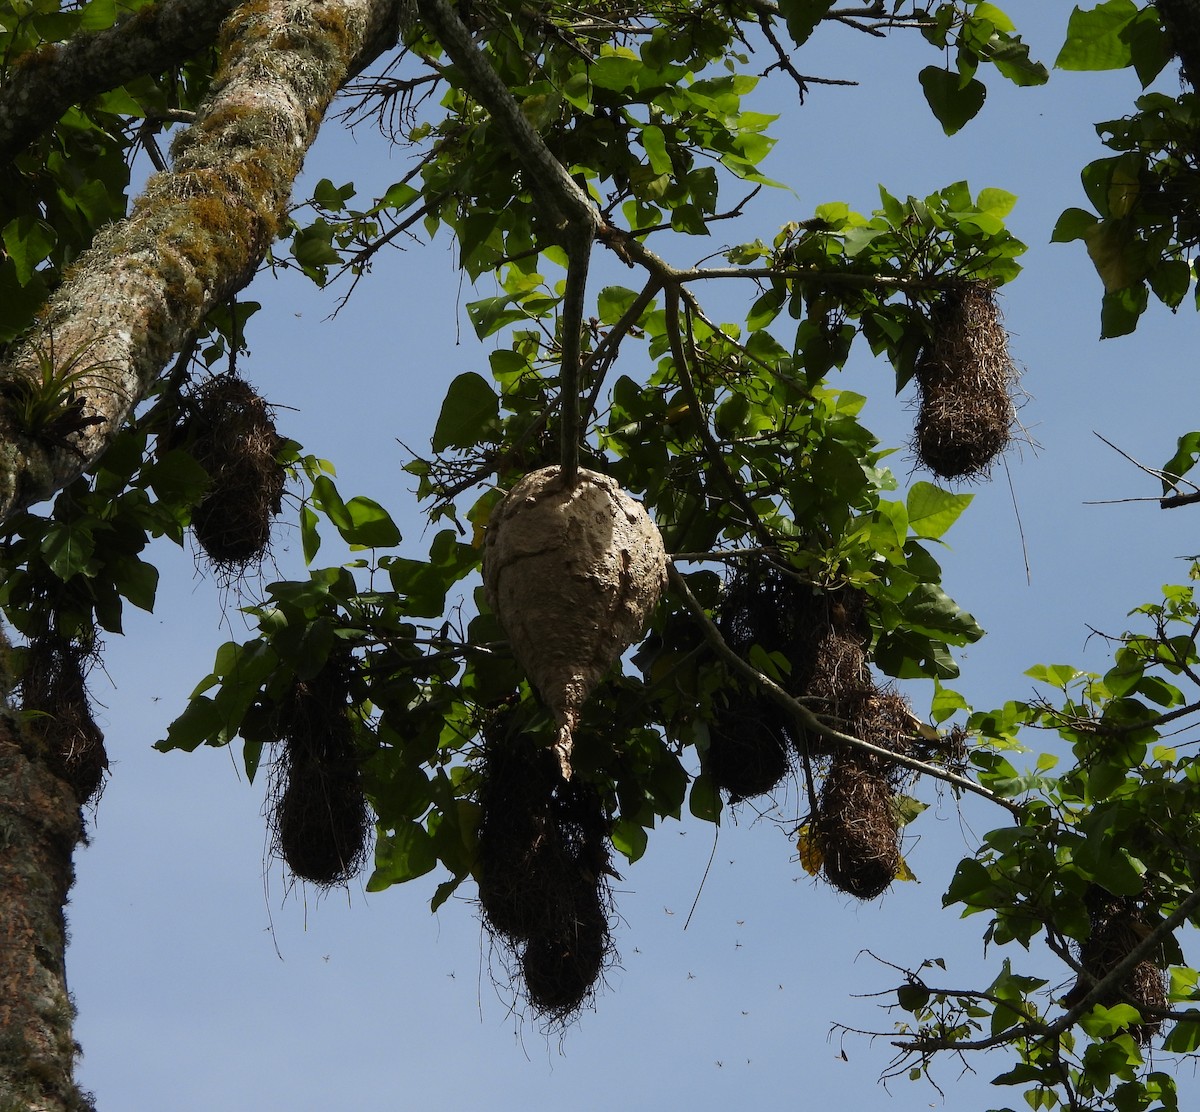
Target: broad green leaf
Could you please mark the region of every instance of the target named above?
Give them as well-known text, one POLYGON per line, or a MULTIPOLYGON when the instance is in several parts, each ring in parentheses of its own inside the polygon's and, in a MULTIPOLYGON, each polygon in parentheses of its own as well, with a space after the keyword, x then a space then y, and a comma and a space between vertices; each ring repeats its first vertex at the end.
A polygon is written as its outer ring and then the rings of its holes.
POLYGON ((121 595, 134 605, 148 612, 153 612, 159 576, 158 568, 131 555, 116 561, 110 562, 108 566, 116 588, 121 595))
POLYGON ((622 817, 614 824, 611 837, 614 848, 624 855, 630 863, 634 863, 642 857, 648 845, 648 835, 646 829, 639 823, 622 817))
POLYGON ((1131 0, 1107 0, 1094 8, 1086 11, 1078 7, 1074 8, 1069 20, 1066 40, 1055 62, 1056 68, 1078 71, 1120 69, 1130 65, 1132 60, 1131 48, 1122 32, 1138 14, 1138 6, 1131 0))
POLYGON ((1136 237, 1132 225, 1123 220, 1106 220, 1093 225, 1083 235, 1087 252, 1103 282, 1106 291, 1112 293, 1139 284, 1147 273, 1147 252, 1145 243, 1136 237))
POLYGON ((790 35, 797 46, 803 45, 811 36, 814 30, 834 5, 834 0, 779 0, 779 10, 784 16, 790 35))
POLYGON ((352 528, 353 522, 349 512, 333 481, 328 476, 320 475, 313 480, 313 502, 340 531, 352 528))
POLYGON ((1051 242, 1068 242, 1085 238, 1091 228, 1098 224, 1098 218, 1092 213, 1079 208, 1072 207, 1065 210, 1059 218, 1052 233, 1051 242))
POLYGON ((597 310, 600 321, 607 325, 615 325, 630 308, 636 300, 638 295, 635 291, 619 286, 606 286, 600 290, 597 299, 597 310))
POLYGON ((454 379, 449 388, 433 433, 432 448, 439 452, 452 447, 471 447, 478 443, 481 438, 498 420, 499 401, 491 385, 477 372, 465 372, 454 379))
POLYGON ((217 735, 224 725, 224 716, 209 697, 202 695, 191 700, 182 714, 170 724, 166 739, 156 743, 154 748, 165 752, 176 748, 191 752, 217 735))
POLYGON ((47 259, 57 243, 58 238, 53 229, 41 220, 26 216, 12 219, 4 228, 2 233, 3 247, 14 267, 18 282, 23 286, 29 285, 37 266, 47 259))
POLYGON ((942 489, 930 483, 922 481, 914 484, 909 493, 907 501, 909 527, 916 536, 927 539, 938 539, 945 534, 974 498, 972 494, 957 494, 942 489))
POLYGON ((919 77, 928 105, 948 136, 954 134, 979 113, 986 99, 986 87, 974 77, 963 83, 959 75, 947 69, 929 65, 920 71, 919 77))
POLYGON ((392 547, 400 543, 401 533, 388 513, 378 502, 362 496, 354 496, 346 505, 351 521, 351 527, 339 531, 348 544, 369 548, 392 547))
POLYGON ((438 863, 431 836, 419 822, 411 821, 400 825, 393 832, 383 835, 376 841, 375 868, 366 885, 367 892, 381 892, 394 884, 403 883, 430 872, 438 863))

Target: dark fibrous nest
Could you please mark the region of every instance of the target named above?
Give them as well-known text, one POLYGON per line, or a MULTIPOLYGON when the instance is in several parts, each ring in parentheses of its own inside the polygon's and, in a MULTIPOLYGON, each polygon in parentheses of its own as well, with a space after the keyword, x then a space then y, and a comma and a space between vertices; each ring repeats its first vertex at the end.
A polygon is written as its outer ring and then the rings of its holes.
POLYGON ((1012 394, 1018 376, 1008 350, 1008 335, 1001 320, 993 289, 981 282, 966 282, 946 292, 932 308, 930 318, 931 337, 919 357, 915 371, 920 397, 914 440, 915 452, 924 466, 943 478, 969 478, 985 474, 993 461, 1009 443, 1016 415, 1012 394))
MULTIPOLYGON (((912 749, 913 716, 908 698, 891 688, 877 689, 873 685, 855 695, 848 724, 848 732, 861 740, 895 753, 906 754, 912 749)), ((895 789, 909 773, 905 767, 883 757, 859 751, 855 757, 860 763, 895 789)))
POLYGON ((279 732, 285 746, 276 763, 270 801, 275 850, 295 876, 324 888, 345 884, 359 872, 365 862, 372 819, 363 792, 352 727, 347 715, 348 694, 344 661, 331 661, 312 681, 297 681, 278 716, 279 732))
POLYGON ((875 899, 888 888, 898 873, 901 861, 897 818, 893 804, 894 790, 874 758, 846 749, 836 754, 823 784, 814 825, 814 833, 822 858, 826 879, 840 890, 863 900, 875 899))
POLYGON ((90 653, 74 641, 52 634, 34 639, 24 650, 22 673, 18 680, 21 711, 31 712, 29 728, 42 743, 47 762, 56 774, 69 783, 80 806, 94 799, 101 790, 108 764, 103 735, 93 719, 85 683, 85 675, 90 653))
MULTIPOLYGON (((780 683, 791 696, 821 699, 816 709, 822 713, 839 714, 842 693, 856 690, 869 681, 866 664, 870 632, 862 593, 852 588, 824 589, 803 582, 771 566, 741 570, 728 585, 717 618, 718 627, 729 648, 747 660, 754 645, 784 657, 790 666, 780 683)), ((763 695, 752 714, 743 700, 732 703, 729 725, 718 715, 709 731, 718 749, 717 761, 728 766, 739 756, 720 757, 728 736, 738 733, 740 758, 764 769, 779 767, 778 741, 815 754, 826 750, 822 737, 808 737, 794 719, 763 695), (755 759, 745 751, 757 741, 762 753, 755 759), (754 724, 744 724, 748 716, 754 724)), ((737 790, 734 785, 721 783, 739 797, 762 793, 737 790)))
POLYGON ((518 955, 528 1001, 537 1014, 554 1022, 565 1021, 590 999, 613 950, 609 927, 611 899, 607 877, 611 874, 607 822, 597 789, 576 777, 565 781, 554 753, 522 733, 509 733, 500 725, 486 732, 476 798, 481 810, 476 871, 484 920, 489 929, 518 955))
POLYGON ((732 802, 767 794, 783 780, 790 768, 789 744, 794 728, 788 715, 771 700, 739 693, 731 697, 729 703, 715 713, 709 727, 707 770, 717 785, 728 792, 732 802))
MULTIPOLYGON (((1079 947, 1079 961, 1090 977, 1081 975, 1065 999, 1069 1005, 1081 1000, 1092 987, 1092 979, 1101 980, 1115 969, 1146 936, 1151 927, 1139 901, 1134 898, 1114 896, 1097 885, 1092 885, 1084 897, 1091 921, 1091 934, 1079 947)), ((1142 1012, 1143 1022, 1129 1027, 1129 1034, 1139 1043, 1148 1044, 1160 1030, 1163 1021, 1145 1009, 1167 1009, 1166 975, 1155 961, 1145 960, 1136 965, 1127 979, 1103 993, 1095 1002, 1109 1008, 1118 1003, 1128 1003, 1142 1012)))
POLYGON ((280 513, 286 474, 276 458, 281 442, 266 402, 243 380, 229 373, 214 377, 195 391, 185 405, 185 415, 171 439, 184 444, 209 475, 210 483, 204 497, 193 512, 191 525, 198 544, 216 568, 238 574, 264 557, 269 549, 272 518, 280 513))

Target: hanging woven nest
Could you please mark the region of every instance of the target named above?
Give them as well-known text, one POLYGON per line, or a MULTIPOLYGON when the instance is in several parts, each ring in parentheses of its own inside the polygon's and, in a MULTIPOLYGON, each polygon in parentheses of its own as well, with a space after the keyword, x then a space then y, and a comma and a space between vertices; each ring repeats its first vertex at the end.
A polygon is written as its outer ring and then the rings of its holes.
POLYGON ((286 473, 276 458, 281 442, 266 402, 242 379, 232 374, 221 374, 202 385, 185 401, 183 418, 168 439, 169 446, 185 446, 209 475, 209 487, 193 511, 191 525, 196 541, 214 567, 237 575, 264 558, 270 546, 272 519, 280 513, 286 473))
POLYGON ((955 479, 983 476, 1010 441, 1016 417, 1013 393, 1018 374, 1008 351, 1008 334, 1002 322, 993 289, 983 282, 965 282, 945 292, 932 308, 929 320, 931 336, 918 358, 915 373, 919 389, 919 405, 913 445, 920 462, 938 476, 955 479))
POLYGON ((364 794, 348 707, 347 661, 333 659, 310 681, 297 680, 278 714, 278 730, 284 746, 274 768, 268 803, 275 851, 295 876, 326 889, 345 884, 359 872, 366 861, 372 819, 364 794))
MULTIPOLYGON (((1091 934, 1079 947, 1079 963, 1090 976, 1082 975, 1063 999, 1068 1008, 1081 1002, 1093 986, 1093 979, 1100 980, 1112 972, 1149 933, 1151 925, 1138 899, 1113 895, 1094 883, 1088 888, 1084 899, 1091 923, 1091 934)), ((1144 960, 1136 965, 1125 980, 1103 992, 1095 1002, 1109 1008, 1119 1003, 1128 1003, 1142 1012, 1143 1022, 1128 1027, 1128 1033, 1139 1043, 1148 1044, 1162 1028, 1162 1019, 1153 1015, 1151 1010, 1168 1008, 1166 973, 1153 960, 1144 960)))
POLYGON ((526 1000, 537 1015, 554 1023, 565 1022, 594 995, 596 985, 614 954, 609 924, 612 901, 608 880, 611 875, 608 824, 597 788, 577 778, 564 779, 554 753, 500 719, 485 730, 483 756, 476 770, 478 781, 475 797, 480 809, 476 871, 483 919, 489 930, 517 957, 526 1000))
POLYGON ((556 746, 564 778, 571 777, 572 734, 587 696, 618 657, 641 636, 666 582, 666 556, 661 537, 642 506, 622 492, 614 479, 580 468, 574 486, 566 487, 557 466, 527 474, 495 509, 489 522, 483 557, 483 577, 489 600, 507 634, 513 652, 560 726, 556 746))
POLYGON ((732 802, 759 797, 772 791, 785 778, 791 767, 790 752, 794 735, 790 716, 768 697, 739 691, 730 694, 725 705, 717 709, 710 723, 706 770, 718 786, 728 792, 732 802))
POLYGON ((21 652, 22 667, 17 690, 20 709, 29 714, 29 730, 39 740, 48 766, 71 787, 80 806, 95 799, 101 791, 108 766, 103 734, 94 721, 86 688, 86 669, 94 654, 74 641, 52 633, 35 638, 21 652))
MULTIPOLYGON (((834 754, 820 794, 812 830, 826 879, 838 889, 865 901, 876 898, 889 887, 901 870, 900 824, 895 801, 898 788, 911 772, 887 757, 840 745, 834 754)), ((846 732, 870 744, 901 754, 909 752, 914 719, 908 699, 891 689, 877 690, 873 685, 842 696, 842 709, 847 713, 846 732)))
POLYGON ((845 750, 835 755, 822 787, 813 831, 826 878, 834 887, 859 899, 870 900, 879 896, 890 886, 898 873, 901 861, 898 826, 893 802, 894 790, 870 759, 864 760, 856 752, 845 750))

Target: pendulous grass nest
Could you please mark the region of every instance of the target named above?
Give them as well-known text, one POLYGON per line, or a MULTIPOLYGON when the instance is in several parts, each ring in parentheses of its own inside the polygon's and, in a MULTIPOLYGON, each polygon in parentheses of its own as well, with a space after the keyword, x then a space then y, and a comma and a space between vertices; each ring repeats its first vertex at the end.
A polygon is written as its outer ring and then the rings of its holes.
MULTIPOLYGON (((895 801, 897 787, 906 775, 905 769, 884 757, 848 748, 835 752, 820 793, 813 827, 827 881, 840 890, 865 901, 881 895, 897 877, 901 863, 899 821, 895 801)), ((911 713, 907 700, 897 692, 872 688, 860 691, 850 708, 849 733, 875 745, 900 753, 908 751, 911 713)))
POLYGON ((210 484, 203 498, 193 511, 191 525, 196 541, 216 569, 237 574, 264 558, 270 546, 272 520, 281 510, 286 473, 276 458, 281 442, 267 404, 246 381, 232 374, 221 374, 200 386, 185 400, 182 418, 170 438, 171 445, 186 446, 209 475, 210 484))
POLYGON ((984 282, 964 282, 946 291, 930 310, 930 336, 916 363, 915 375, 919 389, 919 405, 913 444, 920 462, 933 473, 944 478, 970 478, 983 475, 1011 440, 1016 414, 1012 395, 1018 374, 1008 351, 1008 334, 1003 325, 992 288, 984 282))
POLYGON ((41 744, 49 767, 70 785, 81 806, 97 797, 102 788, 108 764, 103 735, 93 718, 85 682, 87 668, 93 654, 75 641, 53 634, 47 634, 33 639, 21 652, 22 666, 18 682, 19 705, 22 711, 31 712, 29 728, 41 744))
POLYGON ((274 849, 295 876, 326 889, 345 884, 359 872, 367 858, 371 816, 363 791, 351 722, 347 715, 348 700, 347 661, 332 658, 312 680, 297 680, 279 712, 277 725, 284 747, 274 766, 269 802, 274 849))
MULTIPOLYGON (((856 689, 866 682, 866 647, 871 639, 862 593, 851 588, 829 590, 810 585, 770 565, 739 570, 727 586, 715 621, 728 647, 747 660, 754 646, 783 657, 789 665, 780 682, 789 695, 819 699, 822 713, 837 713, 843 691, 856 689)), ((717 709, 711 721, 707 770, 734 801, 770 792, 790 770, 789 749, 812 753, 826 751, 822 738, 809 738, 793 717, 766 696, 748 692, 731 693, 725 705, 717 709)))
MULTIPOLYGON (((1079 962, 1090 977, 1081 975, 1063 1000, 1069 1007, 1081 1002, 1092 987, 1092 978, 1102 979, 1115 969, 1149 933, 1151 925, 1137 898, 1114 896, 1098 885, 1091 885, 1084 896, 1091 923, 1091 934, 1079 947, 1079 962)), ((1145 960, 1138 963, 1123 982, 1105 991, 1096 1002, 1107 1007, 1127 1002, 1143 1013, 1143 1022, 1131 1026, 1127 1031, 1138 1043, 1147 1044, 1157 1035, 1163 1021, 1142 1009, 1167 1009, 1166 974, 1155 961, 1145 960)))
POLYGON ((536 1015, 555 1023, 565 1022, 593 997, 597 982, 614 955, 609 923, 612 902, 608 882, 611 873, 607 821, 598 791, 577 776, 564 780, 555 754, 522 732, 509 733, 501 719, 486 729, 476 795, 480 810, 476 872, 484 923, 518 957, 527 1000, 536 1015))

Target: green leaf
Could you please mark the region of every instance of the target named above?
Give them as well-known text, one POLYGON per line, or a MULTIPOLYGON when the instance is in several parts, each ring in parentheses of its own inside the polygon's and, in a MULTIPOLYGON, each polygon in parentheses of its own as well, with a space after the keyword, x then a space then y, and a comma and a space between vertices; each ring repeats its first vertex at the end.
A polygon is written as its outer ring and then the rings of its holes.
POLYGON ((320 547, 321 539, 317 530, 318 519, 317 515, 308 505, 304 505, 301 509, 300 525, 303 553, 306 565, 311 565, 320 547))
POLYGON ((466 372, 455 378, 449 388, 434 430, 432 446, 436 453, 451 447, 470 447, 476 445, 488 430, 498 423, 499 401, 491 385, 478 373, 466 372))
POLYGON ((611 838, 614 847, 627 858, 630 863, 634 863, 643 856, 648 844, 648 834, 646 830, 640 823, 624 818, 619 818, 613 827, 611 838))
POLYGON ((1182 1019, 1177 1022, 1165 1039, 1163 1049, 1165 1053, 1191 1054, 1200 1049, 1200 1012, 1195 1019, 1182 1019))
POLYGON ((318 475, 313 481, 313 502, 340 531, 351 529, 354 525, 350 513, 332 480, 327 475, 318 475))
POLYGON ((103 30, 112 26, 116 19, 116 0, 90 0, 81 14, 78 26, 80 30, 85 32, 103 30))
POLYGON ((362 496, 355 496, 345 505, 352 523, 349 528, 339 530, 346 543, 366 548, 393 547, 401 542, 401 534, 390 515, 379 503, 362 496))
POLYGON ((159 576, 158 569, 153 565, 143 561, 134 556, 126 556, 121 559, 111 562, 108 566, 116 588, 121 595, 134 605, 148 612, 153 612, 159 576))
POLYGON ((921 481, 914 484, 909 493, 907 501, 909 527, 916 536, 926 539, 938 539, 945 534, 974 498, 972 494, 957 494, 942 489, 930 483, 921 481))
POLYGON ((29 285, 37 266, 49 257, 57 243, 58 238, 52 229, 42 221, 28 215, 11 220, 4 228, 2 235, 3 246, 14 266, 18 282, 23 286, 29 285))
POLYGON ((619 286, 607 286, 600 290, 597 300, 597 312, 601 323, 608 325, 615 325, 632 306, 638 296, 635 291, 619 286))
POLYGON ((920 71, 919 78, 928 104, 947 135, 953 135, 979 113, 986 99, 986 87, 973 77, 964 83, 959 75, 947 69, 929 65, 920 71))
POLYGON ((1112 338, 1129 334, 1135 331, 1140 317, 1147 307, 1149 298, 1149 291, 1146 285, 1140 284, 1132 287, 1105 293, 1102 301, 1101 322, 1101 337, 1112 338))
POLYGON ((156 743, 154 747, 164 752, 176 749, 192 751, 216 736, 224 726, 224 716, 210 697, 202 695, 192 699, 181 715, 169 725, 166 739, 156 743))
POLYGON ((418 822, 411 821, 400 825, 393 832, 383 835, 376 841, 375 868, 365 887, 368 892, 382 891, 394 884, 403 883, 430 872, 438 863, 432 839, 427 830, 418 822))
POLYGON ((1055 62, 1055 67, 1066 70, 1093 71, 1125 68, 1131 64, 1132 54, 1130 46, 1122 32, 1138 14, 1138 6, 1131 0, 1107 0, 1095 8, 1086 11, 1076 7, 1070 16, 1066 40, 1055 62))
POLYGON ((1087 237, 1088 231, 1098 223, 1098 218, 1092 213, 1082 209, 1073 207, 1064 211, 1059 218, 1052 233, 1051 242, 1069 242, 1087 237))
POLYGON ((780 0, 778 7, 785 19, 790 35, 797 46, 803 45, 809 38, 817 26, 834 5, 834 0, 780 0))
POLYGON ((897 989, 897 997, 900 1008, 914 1014, 921 1012, 929 1002, 931 994, 925 986, 918 984, 904 984, 897 989))
POLYGON ((689 795, 689 810, 696 817, 706 821, 718 822, 722 808, 722 801, 719 788, 709 775, 703 773, 693 781, 689 795))

